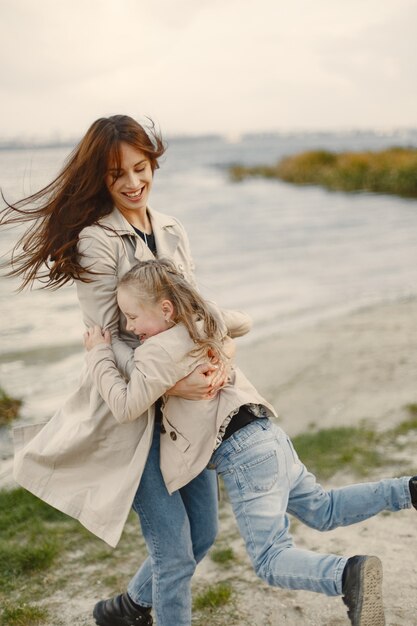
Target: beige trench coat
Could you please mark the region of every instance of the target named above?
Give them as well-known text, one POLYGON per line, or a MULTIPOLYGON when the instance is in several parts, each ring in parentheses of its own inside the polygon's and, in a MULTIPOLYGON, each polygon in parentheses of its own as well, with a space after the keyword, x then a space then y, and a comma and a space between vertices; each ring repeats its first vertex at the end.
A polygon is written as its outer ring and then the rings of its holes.
MULTIPOLYGON (((15 450, 14 475, 16 482, 51 505, 77 519, 89 530, 113 547, 118 543, 145 465, 152 439, 154 422, 154 407, 147 408, 134 422, 121 424, 116 421, 94 385, 85 367, 78 388, 47 423, 19 428, 14 431, 15 450)), ((134 366, 132 349, 138 345, 136 338, 125 330, 125 322, 117 306, 116 295, 117 280, 139 260, 153 258, 152 253, 116 208, 112 213, 100 220, 100 224, 87 227, 80 234, 79 248, 83 265, 90 266, 96 273, 93 283, 77 283, 77 291, 85 324, 89 326, 96 324, 111 329, 117 367, 128 376, 134 366)), ((176 219, 149 209, 159 257, 170 257, 185 277, 193 282, 193 264, 185 230, 176 219)), ((243 334, 248 328, 241 327, 238 333, 243 334)))
MULTIPOLYGON (((195 401, 173 396, 165 397, 162 409, 163 419, 160 453, 161 469, 168 491, 172 493, 192 480, 206 467, 213 452, 219 430, 227 417, 244 404, 255 404, 264 406, 267 415, 276 416, 275 410, 259 393, 239 369, 235 368, 228 384, 212 399, 195 401)), ((95 384, 117 420, 122 424, 129 423, 145 410, 148 405, 154 402, 179 380, 191 372, 201 360, 189 354, 196 347, 185 326, 179 325, 150 338, 135 350, 135 365, 128 385, 121 376, 116 366, 112 348, 106 344, 97 345, 87 354, 87 364, 95 384)), ((244 320, 244 314, 232 313, 238 318, 240 314, 244 320)))

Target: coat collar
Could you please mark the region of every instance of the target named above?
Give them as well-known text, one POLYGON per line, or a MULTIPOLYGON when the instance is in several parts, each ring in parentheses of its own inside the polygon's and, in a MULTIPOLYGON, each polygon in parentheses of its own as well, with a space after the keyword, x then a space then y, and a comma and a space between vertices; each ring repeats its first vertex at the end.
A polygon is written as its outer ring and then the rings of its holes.
MULTIPOLYGON (((179 243, 178 222, 172 217, 147 207, 147 210, 150 218, 158 252, 158 256, 162 257, 167 256, 171 258, 179 243)), ((136 233, 131 225, 115 206, 112 212, 99 220, 99 224, 114 230, 118 235, 128 235, 134 238, 136 242, 136 250, 135 254, 136 258, 143 258, 144 247, 148 250, 143 242, 142 238, 136 233)))

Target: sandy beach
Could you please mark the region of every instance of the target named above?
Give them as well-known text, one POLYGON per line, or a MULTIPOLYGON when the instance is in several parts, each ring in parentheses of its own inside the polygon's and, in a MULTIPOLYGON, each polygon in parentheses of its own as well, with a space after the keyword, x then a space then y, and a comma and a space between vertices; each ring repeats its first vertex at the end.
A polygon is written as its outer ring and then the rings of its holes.
POLYGON ((376 427, 386 428, 401 419, 403 406, 417 402, 417 299, 404 299, 399 301, 360 309, 349 314, 323 321, 313 326, 285 334, 279 334, 257 345, 238 349, 237 361, 248 376, 277 409, 280 415, 282 427, 292 436, 301 432, 312 423, 317 424, 321 428, 338 425, 356 424, 365 418, 376 427))
MULTIPOLYGON (((277 408, 283 428, 293 437, 314 425, 318 428, 359 424, 364 420, 377 430, 386 430, 405 419, 407 405, 417 403, 417 299, 406 299, 366 308, 301 329, 277 335, 255 345, 238 346, 237 361, 248 376, 277 408)), ((221 567, 208 558, 198 567, 194 584, 195 594, 209 583, 227 579, 233 584, 232 610, 222 609, 207 620, 196 614, 195 625, 211 624, 312 626, 341 626, 348 623, 345 608, 340 599, 307 592, 295 592, 271 588, 257 579, 251 568, 227 501, 222 507, 219 541, 232 547, 236 557, 232 565, 221 567)), ((311 530, 296 522, 293 527, 295 541, 302 548, 350 555, 364 553, 379 555, 384 564, 384 592, 387 626, 412 626, 417 624, 417 569, 415 535, 417 511, 412 509, 395 514, 385 514, 351 527, 325 533, 311 530)), ((45 601, 46 605, 67 599, 59 623, 67 626, 92 624, 90 609, 96 600, 113 590, 85 585, 77 593, 77 602, 73 601, 74 591, 70 586, 45 601)), ((403 452, 412 468, 414 458, 417 474, 417 444, 414 430, 414 440, 406 441, 403 452)), ((325 486, 340 486, 356 479, 344 471, 325 482, 325 486)), ((134 570, 135 562, 133 555, 121 565, 127 579, 134 570)), ((395 468, 389 467, 370 474, 372 479, 396 474, 395 468)), ((49 626, 55 626, 59 622, 51 621, 49 626)))

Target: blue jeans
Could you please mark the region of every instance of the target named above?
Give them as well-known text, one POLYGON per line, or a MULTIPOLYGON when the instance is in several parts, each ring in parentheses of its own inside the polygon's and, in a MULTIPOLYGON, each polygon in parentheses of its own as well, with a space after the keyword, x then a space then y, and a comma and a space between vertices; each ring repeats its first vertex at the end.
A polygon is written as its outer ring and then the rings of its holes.
POLYGON ((347 559, 341 556, 317 553, 295 548, 289 529, 288 511, 308 526, 322 531, 359 522, 384 510, 395 511, 412 506, 407 477, 353 485, 326 492, 300 461, 286 433, 280 428, 267 419, 258 419, 235 433, 213 453, 210 463, 222 477, 230 499, 239 528, 256 573, 270 585, 293 589, 304 589, 332 595, 342 594, 342 575, 347 559))
POLYGON ((158 626, 191 626, 191 579, 197 563, 203 558, 213 543, 217 533, 217 480, 215 471, 206 469, 190 483, 170 496, 165 486, 160 470, 160 424, 156 423, 151 448, 133 505, 139 517, 144 538, 150 555, 128 585, 128 593, 135 602, 143 606, 153 606, 158 626))

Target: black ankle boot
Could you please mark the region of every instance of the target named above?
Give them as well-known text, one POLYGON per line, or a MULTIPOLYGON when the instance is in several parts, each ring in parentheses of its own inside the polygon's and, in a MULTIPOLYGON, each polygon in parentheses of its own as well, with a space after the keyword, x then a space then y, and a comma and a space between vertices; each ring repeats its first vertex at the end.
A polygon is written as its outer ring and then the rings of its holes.
POLYGON ((410 479, 409 483, 409 487, 410 491, 412 504, 415 509, 417 509, 417 476, 415 476, 410 479))
POLYGON ((151 609, 146 607, 142 607, 134 603, 127 593, 125 593, 112 598, 100 601, 94 606, 93 615, 97 625, 102 626, 152 626, 153 622, 152 618, 150 614, 151 609))

